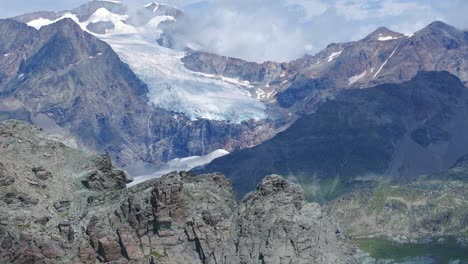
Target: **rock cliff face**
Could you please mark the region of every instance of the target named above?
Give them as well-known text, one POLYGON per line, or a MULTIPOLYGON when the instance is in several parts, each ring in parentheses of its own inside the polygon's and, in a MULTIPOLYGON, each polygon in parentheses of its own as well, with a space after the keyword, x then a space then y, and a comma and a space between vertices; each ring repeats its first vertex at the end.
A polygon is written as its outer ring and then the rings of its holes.
POLYGON ((124 187, 128 180, 125 172, 113 169, 108 156, 90 155, 68 147, 51 137, 41 133, 38 129, 17 121, 0 122, 0 263, 93 263, 97 262, 130 263, 358 263, 354 257, 354 251, 331 217, 316 204, 306 203, 302 189, 278 176, 270 176, 263 180, 255 192, 251 193, 240 203, 235 201, 230 181, 221 174, 213 174, 197 176, 186 173, 174 173, 141 184, 129 189, 124 187))

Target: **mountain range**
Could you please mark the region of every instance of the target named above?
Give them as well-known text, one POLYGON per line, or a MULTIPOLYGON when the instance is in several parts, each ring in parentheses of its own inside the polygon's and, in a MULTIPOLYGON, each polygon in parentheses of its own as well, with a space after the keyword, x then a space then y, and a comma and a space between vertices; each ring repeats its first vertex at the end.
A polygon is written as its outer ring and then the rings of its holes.
POLYGON ((308 191, 311 199, 329 200, 356 188, 373 187, 377 186, 381 177, 398 182, 403 182, 411 180, 418 176, 447 168, 467 152, 468 142, 465 135, 468 131, 468 122, 465 117, 468 113, 467 104, 467 89, 458 78, 447 72, 425 72, 421 71, 412 80, 399 84, 384 84, 367 89, 352 89, 341 92, 335 98, 320 105, 314 113, 301 117, 290 127, 273 138, 256 147, 245 149, 217 159, 205 167, 203 171, 219 171, 229 176, 240 194, 250 191, 264 176, 273 173, 289 176, 293 180, 302 184, 308 191))
MULTIPOLYGON (((115 1, 93 1, 76 9, 60 12, 41 12, 23 15, 0 22, 0 30, 5 37, 1 44, 2 61, 0 87, 2 119, 16 118, 29 121, 51 131, 66 134, 83 148, 108 152, 117 163, 136 174, 173 159, 191 156, 202 156, 219 149, 224 149, 230 152, 256 146, 291 126, 290 131, 318 110, 341 100, 348 89, 351 94, 366 94, 369 88, 386 83, 398 84, 409 81, 420 71, 446 71, 461 79, 462 85, 467 83, 468 33, 440 22, 435 22, 411 35, 404 35, 382 27, 361 40, 348 43, 331 44, 316 55, 308 55, 288 63, 267 62, 259 64, 188 49, 183 52, 158 45, 158 37, 171 35, 171 26, 184 18, 183 12, 174 7, 156 3, 151 3, 135 10, 115 1)), ((224 171, 229 176, 228 170, 215 164, 207 167, 224 171)), ((382 173, 391 157, 378 170, 369 172, 382 173)), ((410 175, 425 171, 408 169, 410 175)), ((435 167, 442 168, 450 161, 446 161, 435 167)), ((263 176, 261 172, 251 187, 263 176)), ((411 163, 408 159, 399 163, 411 163)))
POLYGON ((96 261, 110 263, 253 263, 367 263, 356 248, 354 239, 379 235, 400 243, 438 241, 448 236, 455 237, 459 244, 467 244, 468 206, 466 196, 468 132, 468 33, 437 20, 413 34, 402 34, 381 26, 363 39, 344 43, 332 43, 315 55, 309 54, 290 62, 253 62, 174 45, 177 29, 185 24, 186 14, 174 6, 153 2, 136 8, 115 0, 95 0, 74 9, 56 12, 43 11, 0 20, 0 244, 0 263, 92 263, 96 261))

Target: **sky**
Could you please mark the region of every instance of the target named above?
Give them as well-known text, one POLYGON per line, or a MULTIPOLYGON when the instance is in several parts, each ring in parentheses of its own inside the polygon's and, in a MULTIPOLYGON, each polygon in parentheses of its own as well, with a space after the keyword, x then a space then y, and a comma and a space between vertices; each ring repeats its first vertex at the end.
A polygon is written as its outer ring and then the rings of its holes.
MULTIPOLYGON (((433 21, 440 20, 462 29, 468 29, 468 19, 465 18, 468 13, 468 0, 275 0, 168 0, 164 2, 178 7, 188 15, 190 21, 179 28, 177 32, 177 40, 180 45, 185 45, 227 56, 236 57, 251 61, 263 62, 269 60, 281 62, 288 61, 301 57, 306 53, 313 54, 319 51, 331 43, 344 42, 361 39, 379 27, 385 26, 392 30, 403 33, 412 33, 424 27, 433 21)), ((24 13, 42 10, 62 10, 72 8, 87 2, 86 0, 1 0, 0 17, 4 18, 24 13)), ((145 5, 150 0, 123 0, 130 5, 145 5)))

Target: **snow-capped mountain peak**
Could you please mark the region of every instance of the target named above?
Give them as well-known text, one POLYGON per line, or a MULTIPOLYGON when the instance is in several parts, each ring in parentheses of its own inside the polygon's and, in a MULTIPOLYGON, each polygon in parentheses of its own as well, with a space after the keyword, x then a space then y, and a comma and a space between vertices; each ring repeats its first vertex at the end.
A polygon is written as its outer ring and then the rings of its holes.
POLYGON ((149 87, 149 102, 157 107, 184 114, 193 120, 201 118, 213 120, 228 120, 234 122, 240 122, 245 120, 266 118, 266 106, 261 102, 262 98, 258 96, 262 91, 249 83, 231 78, 203 74, 186 69, 181 60, 187 54, 183 51, 179 51, 160 46, 156 41, 164 31, 160 26, 163 23, 174 23, 184 14, 174 6, 152 2, 136 10, 127 7, 119 1, 93 1, 83 6, 69 11, 54 13, 38 13, 21 16, 16 19, 38 29, 69 17, 84 30, 107 42, 131 68, 149 87))
POLYGON ((405 35, 397 32, 395 32, 385 27, 381 27, 379 28, 370 34, 364 39, 366 40, 370 40, 385 41, 394 40, 404 36, 405 35))

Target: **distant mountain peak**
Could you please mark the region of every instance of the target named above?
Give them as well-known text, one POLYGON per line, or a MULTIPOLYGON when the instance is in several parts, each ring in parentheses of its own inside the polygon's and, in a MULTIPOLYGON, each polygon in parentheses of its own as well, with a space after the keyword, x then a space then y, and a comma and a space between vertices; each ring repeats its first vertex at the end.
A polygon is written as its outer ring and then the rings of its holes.
POLYGON ((170 15, 176 17, 174 18, 180 17, 184 13, 176 7, 174 6, 158 2, 151 2, 145 5, 144 4, 144 8, 152 12, 152 13, 164 15, 170 15))
POLYGON ((93 0, 93 2, 103 2, 115 4, 122 4, 122 1, 118 0, 93 0))
POLYGON ((431 23, 426 27, 429 28, 446 29, 455 29, 455 27, 449 25, 441 21, 435 21, 431 23))
POLYGON ((393 31, 385 27, 380 27, 366 37, 365 40, 374 40, 385 41, 390 40, 397 39, 403 36, 403 34, 396 32, 393 31))
POLYGON ((420 34, 427 34, 442 33, 452 35, 457 35, 461 32, 458 29, 441 21, 434 21, 424 28, 415 33, 420 34))

